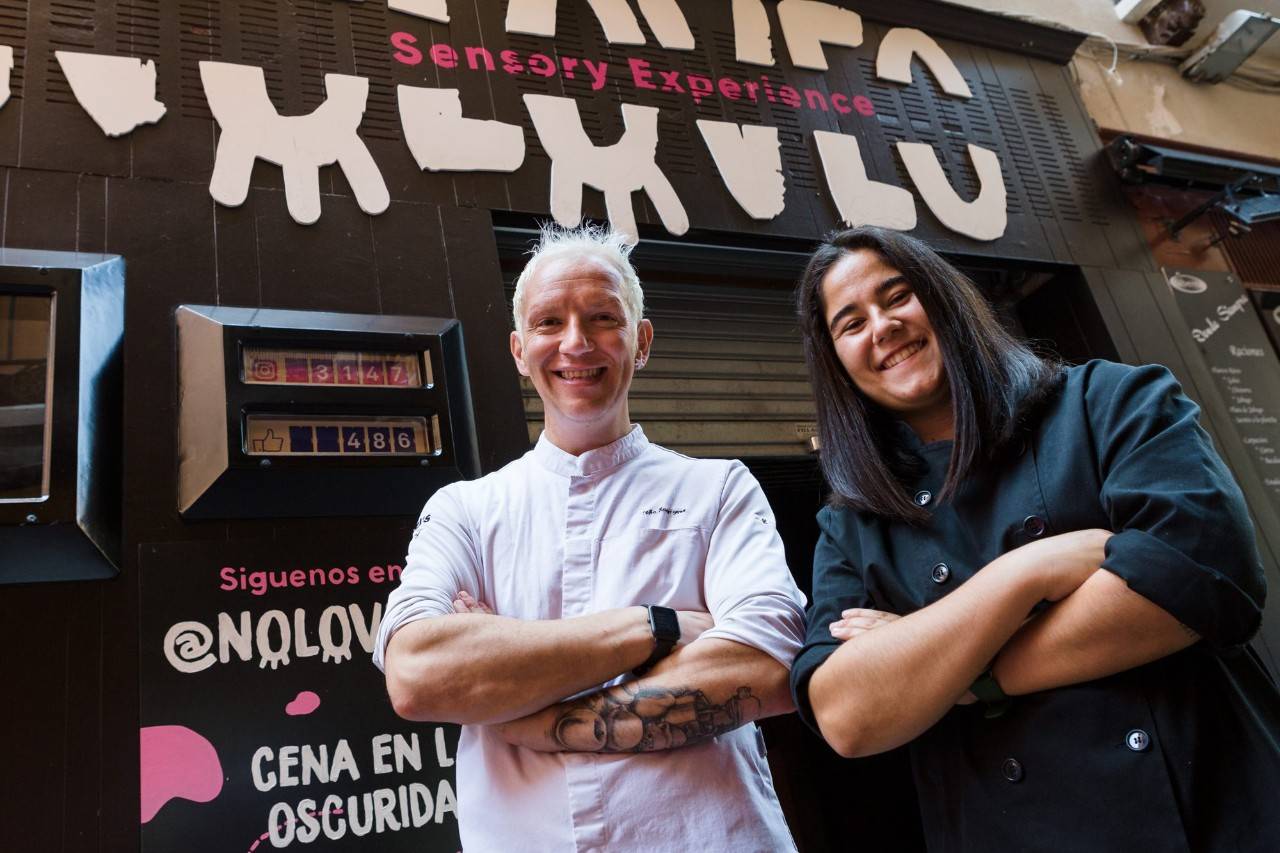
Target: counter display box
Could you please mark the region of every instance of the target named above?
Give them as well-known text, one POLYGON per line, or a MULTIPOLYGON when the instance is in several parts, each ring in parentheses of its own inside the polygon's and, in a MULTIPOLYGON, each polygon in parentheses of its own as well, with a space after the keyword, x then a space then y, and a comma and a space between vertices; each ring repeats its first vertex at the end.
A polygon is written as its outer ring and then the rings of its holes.
POLYGON ((461 326, 451 319, 184 305, 177 309, 179 384, 179 512, 187 519, 216 518, 413 515, 432 491, 450 481, 478 476, 479 468, 461 326))

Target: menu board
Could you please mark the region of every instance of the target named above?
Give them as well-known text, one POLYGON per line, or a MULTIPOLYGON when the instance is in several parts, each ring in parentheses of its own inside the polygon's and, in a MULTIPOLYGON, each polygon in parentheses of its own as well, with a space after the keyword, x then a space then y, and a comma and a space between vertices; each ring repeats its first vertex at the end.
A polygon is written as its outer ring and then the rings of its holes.
POLYGON ((452 853, 459 849, 454 779, 458 726, 409 722, 396 717, 371 654, 388 592, 399 582, 400 560, 364 547, 274 542, 218 541, 140 546, 141 630, 140 804, 142 853, 249 853, 285 849, 338 853, 452 853))
POLYGON ((1230 415, 1236 437, 1245 446, 1275 509, 1280 513, 1280 362, 1245 290, 1233 276, 1226 272, 1165 270, 1165 277, 1191 335, 1213 377, 1216 388, 1230 415))
POLYGON ((1249 290, 1249 294, 1260 317, 1262 324, 1276 351, 1280 354, 1280 291, 1249 290))

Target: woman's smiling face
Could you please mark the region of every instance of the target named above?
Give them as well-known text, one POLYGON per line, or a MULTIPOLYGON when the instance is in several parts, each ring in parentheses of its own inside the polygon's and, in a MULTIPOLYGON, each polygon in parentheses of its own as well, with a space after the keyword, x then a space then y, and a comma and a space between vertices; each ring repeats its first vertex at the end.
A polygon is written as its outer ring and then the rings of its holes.
POLYGON ((924 441, 950 436, 952 421, 949 387, 942 355, 931 323, 907 279, 871 249, 858 249, 845 254, 829 269, 820 286, 825 319, 838 359, 853 382, 869 399, 907 422, 924 441))

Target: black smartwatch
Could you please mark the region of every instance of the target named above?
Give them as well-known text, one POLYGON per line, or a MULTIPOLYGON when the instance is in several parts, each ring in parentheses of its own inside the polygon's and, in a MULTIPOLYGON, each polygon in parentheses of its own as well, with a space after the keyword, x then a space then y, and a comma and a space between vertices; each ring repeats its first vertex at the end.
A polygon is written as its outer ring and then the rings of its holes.
POLYGON ((648 659, 632 671, 637 676, 642 676, 671 652, 681 637, 681 632, 677 614, 673 609, 661 606, 647 605, 649 623, 655 645, 648 659))

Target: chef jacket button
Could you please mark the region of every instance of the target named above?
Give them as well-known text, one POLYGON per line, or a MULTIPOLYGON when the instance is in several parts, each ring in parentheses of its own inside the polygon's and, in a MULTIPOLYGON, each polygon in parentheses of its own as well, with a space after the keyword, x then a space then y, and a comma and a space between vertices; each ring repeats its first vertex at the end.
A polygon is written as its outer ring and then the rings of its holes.
POLYGON ((1128 748, 1135 752, 1143 752, 1150 746, 1150 737, 1147 732, 1141 729, 1133 729, 1126 736, 1126 744, 1128 748))
POLYGON ((1002 765, 1002 774, 1007 781, 1014 783, 1021 781, 1024 775, 1024 771, 1020 762, 1014 758, 1007 758, 1002 765))
POLYGON ((951 573, 949 568, 946 563, 941 562, 932 567, 931 574, 932 580, 937 584, 944 584, 949 578, 951 573))
POLYGON ((1046 531, 1046 524, 1039 516, 1031 515, 1025 518, 1023 522, 1023 528, 1026 533, 1033 538, 1041 536, 1046 531))
POLYGON ((921 490, 916 493, 914 499, 917 504, 922 507, 928 505, 931 501, 933 496, 931 492, 927 490, 921 490))

